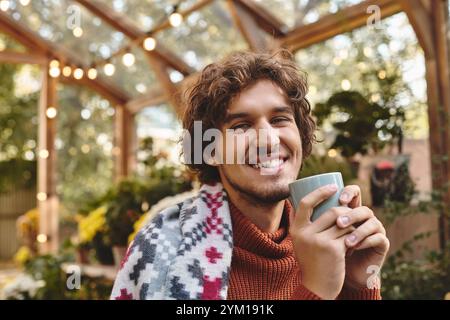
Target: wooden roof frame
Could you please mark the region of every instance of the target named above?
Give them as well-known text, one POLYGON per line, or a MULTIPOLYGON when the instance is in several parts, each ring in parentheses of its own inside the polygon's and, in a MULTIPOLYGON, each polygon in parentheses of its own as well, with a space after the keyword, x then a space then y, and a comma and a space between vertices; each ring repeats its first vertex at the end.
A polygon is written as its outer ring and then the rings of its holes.
MULTIPOLYGON (((15 39, 26 47, 29 51, 48 58, 49 59, 55 58, 68 65, 87 67, 77 56, 58 45, 45 40, 38 36, 32 31, 25 26, 16 22, 4 12, 0 12, 0 30, 15 39)), ((111 101, 114 105, 121 104, 126 104, 130 99, 127 93, 105 79, 98 77, 96 79, 92 80, 86 77, 81 80, 75 80, 70 78, 60 77, 62 81, 75 82, 87 85, 94 90, 98 92, 107 99, 111 101)))
POLYGON ((402 11, 400 3, 396 0, 367 0, 358 4, 348 7, 342 9, 338 12, 334 14, 330 14, 323 17, 316 22, 298 27, 293 29, 284 37, 280 39, 280 46, 285 47, 292 51, 298 50, 326 40, 338 35, 366 25, 368 20, 369 15, 367 12, 367 8, 372 5, 378 6, 380 9, 381 20, 402 11))

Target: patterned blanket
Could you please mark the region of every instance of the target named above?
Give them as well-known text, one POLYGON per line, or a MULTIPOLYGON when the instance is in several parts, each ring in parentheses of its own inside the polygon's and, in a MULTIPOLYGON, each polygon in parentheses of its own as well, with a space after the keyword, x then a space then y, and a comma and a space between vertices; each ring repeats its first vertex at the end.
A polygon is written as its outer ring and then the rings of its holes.
POLYGON ((213 299, 226 299, 233 244, 232 239, 232 227, 227 195, 221 184, 211 185, 202 185, 198 195, 160 212, 140 231, 132 242, 122 263, 114 284, 111 299, 200 299, 204 300, 213 299))

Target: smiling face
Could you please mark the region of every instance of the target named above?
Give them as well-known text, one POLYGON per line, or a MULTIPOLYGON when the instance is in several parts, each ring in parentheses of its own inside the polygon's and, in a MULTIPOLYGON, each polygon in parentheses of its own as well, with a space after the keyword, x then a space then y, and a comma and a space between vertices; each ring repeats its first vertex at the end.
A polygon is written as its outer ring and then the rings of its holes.
POLYGON ((227 191, 236 192, 250 201, 259 204, 272 204, 287 198, 289 194, 288 184, 296 179, 302 163, 302 143, 299 130, 296 124, 292 108, 282 89, 269 80, 259 80, 253 85, 245 89, 231 101, 221 130, 225 139, 222 148, 224 155, 224 159, 231 155, 237 159, 241 157, 245 157, 245 163, 235 161, 231 164, 221 164, 217 165, 222 183, 227 191), (242 144, 236 143, 230 143, 230 135, 226 135, 227 129, 237 130, 231 138, 236 140, 247 132, 256 132, 256 135, 248 135, 242 144), (260 153, 261 148, 266 156, 258 156, 251 161, 252 147, 256 147, 260 153))

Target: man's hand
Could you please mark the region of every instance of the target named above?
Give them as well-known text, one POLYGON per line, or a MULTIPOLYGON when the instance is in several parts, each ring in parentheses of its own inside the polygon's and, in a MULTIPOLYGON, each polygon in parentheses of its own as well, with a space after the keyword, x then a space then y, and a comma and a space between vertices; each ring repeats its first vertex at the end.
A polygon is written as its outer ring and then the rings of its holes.
POLYGON ((367 288, 369 286, 379 287, 379 280, 375 283, 368 283, 369 278, 374 271, 379 271, 386 257, 390 244, 387 238, 385 229, 381 222, 376 218, 372 210, 366 207, 361 206, 361 194, 359 186, 347 186, 341 194, 340 201, 342 205, 348 205, 352 210, 346 214, 338 218, 336 222, 337 226, 342 230, 348 230, 348 226, 354 225, 358 227, 345 237, 345 244, 348 249, 346 261, 346 273, 345 286, 355 289, 367 288))
POLYGON ((306 196, 301 200, 294 220, 290 225, 290 233, 293 240, 294 252, 302 273, 302 285, 317 295, 324 299, 335 299, 340 292, 343 286, 345 277, 345 259, 347 248, 345 241, 345 236, 356 229, 350 224, 348 227, 337 227, 336 222, 339 216, 349 215, 351 209, 344 207, 338 207, 330 209, 313 222, 310 219, 313 209, 319 204, 337 192, 337 188, 334 184, 317 189, 306 196))

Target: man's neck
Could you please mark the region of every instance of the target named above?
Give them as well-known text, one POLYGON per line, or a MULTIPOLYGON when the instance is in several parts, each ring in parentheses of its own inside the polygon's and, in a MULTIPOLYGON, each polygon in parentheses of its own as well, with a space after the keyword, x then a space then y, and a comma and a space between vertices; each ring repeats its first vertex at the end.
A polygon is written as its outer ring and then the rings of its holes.
POLYGON ((275 232, 279 229, 283 213, 285 202, 285 200, 271 204, 258 204, 231 188, 224 185, 225 190, 226 190, 231 202, 255 225, 263 232, 267 233, 271 233, 275 232))

